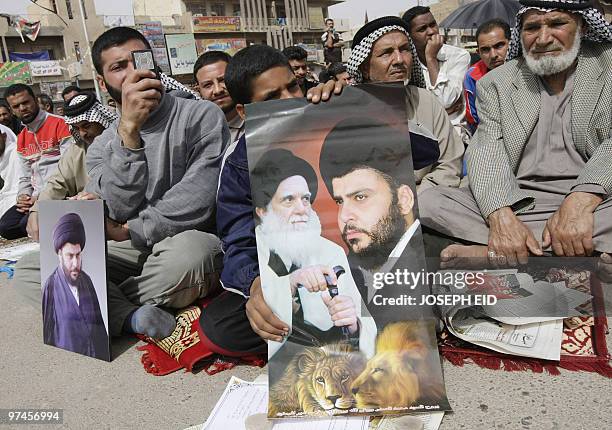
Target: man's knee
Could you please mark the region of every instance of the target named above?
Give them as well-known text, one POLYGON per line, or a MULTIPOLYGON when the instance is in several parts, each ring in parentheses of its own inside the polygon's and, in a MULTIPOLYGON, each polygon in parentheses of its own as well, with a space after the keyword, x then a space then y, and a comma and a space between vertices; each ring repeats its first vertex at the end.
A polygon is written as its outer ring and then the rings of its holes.
POLYGON ((202 270, 206 273, 215 272, 221 270, 222 256, 221 243, 218 237, 212 234, 194 230, 190 230, 178 234, 155 245, 153 249, 153 254, 164 253, 164 259, 166 259, 184 272, 195 270, 202 270))
POLYGON ((144 296, 143 302, 166 306, 174 308, 180 308, 188 305, 198 298, 210 295, 220 289, 219 275, 222 265, 221 241, 214 235, 198 231, 188 231, 166 239, 153 247, 153 252, 148 258, 142 273, 145 279, 154 280, 154 290, 150 289, 144 296))
POLYGON ((421 220, 425 218, 431 218, 436 212, 440 210, 440 201, 446 197, 438 189, 438 187, 434 187, 425 190, 418 195, 418 203, 419 217, 421 220))
POLYGON ((212 350, 217 353, 232 356, 254 354, 265 354, 267 350, 267 345, 252 329, 248 320, 245 307, 247 299, 237 294, 230 292, 223 292, 202 310, 200 318, 200 339, 212 350))
POLYGON ((19 295, 32 306, 39 308, 41 303, 42 296, 40 278, 40 253, 37 251, 23 255, 16 264, 14 277, 12 281, 12 286, 19 295))

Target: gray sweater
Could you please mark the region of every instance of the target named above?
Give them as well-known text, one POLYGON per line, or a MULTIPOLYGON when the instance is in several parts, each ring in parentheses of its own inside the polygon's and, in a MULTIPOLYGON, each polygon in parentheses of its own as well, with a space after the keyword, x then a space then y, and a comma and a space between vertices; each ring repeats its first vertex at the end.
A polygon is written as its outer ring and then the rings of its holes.
POLYGON ((164 95, 160 106, 147 120, 141 130, 142 148, 136 151, 126 148, 117 132, 118 120, 93 141, 87 152, 87 169, 90 180, 85 190, 98 194, 105 200, 109 210, 109 217, 122 223, 127 221, 133 245, 150 247, 164 239, 184 231, 193 229, 216 233, 214 220, 217 183, 223 154, 230 141, 230 134, 223 112, 211 102, 185 99, 164 95))

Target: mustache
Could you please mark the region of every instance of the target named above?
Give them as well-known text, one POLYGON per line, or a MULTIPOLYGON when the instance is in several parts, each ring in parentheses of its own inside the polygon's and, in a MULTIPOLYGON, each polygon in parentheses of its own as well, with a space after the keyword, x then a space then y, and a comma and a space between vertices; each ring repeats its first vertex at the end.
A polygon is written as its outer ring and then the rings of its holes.
POLYGON ((541 47, 533 47, 529 52, 533 54, 538 54, 552 52, 556 52, 563 51, 563 47, 556 45, 551 45, 553 46, 541 47))
POLYGON ((352 232, 357 232, 365 234, 371 237, 371 235, 370 231, 363 229, 351 224, 346 224, 341 234, 344 241, 348 243, 347 235, 349 230, 352 232))
POLYGON ((229 93, 226 91, 223 92, 223 93, 210 99, 212 101, 216 101, 224 98, 229 97, 229 93))

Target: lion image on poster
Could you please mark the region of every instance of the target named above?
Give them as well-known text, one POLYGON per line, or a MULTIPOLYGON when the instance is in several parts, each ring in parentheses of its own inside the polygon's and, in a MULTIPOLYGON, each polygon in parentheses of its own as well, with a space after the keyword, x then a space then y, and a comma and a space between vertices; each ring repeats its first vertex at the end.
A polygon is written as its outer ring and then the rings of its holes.
POLYGON ((354 381, 350 388, 356 399, 356 407, 360 409, 369 409, 399 407, 406 407, 414 404, 419 401, 436 403, 444 394, 444 384, 442 379, 436 379, 431 363, 438 360, 437 354, 432 354, 436 349, 431 346, 431 337, 428 331, 428 323, 423 321, 402 321, 387 325, 376 340, 376 354, 368 361, 364 370, 354 381))
POLYGON ((317 348, 306 348, 304 352, 294 357, 287 368, 284 375, 270 390, 269 407, 269 416, 274 417, 301 412, 312 413, 336 410, 347 410, 355 406, 355 399, 351 391, 351 386, 353 382, 366 366, 366 360, 363 354, 342 343, 336 343, 317 348))

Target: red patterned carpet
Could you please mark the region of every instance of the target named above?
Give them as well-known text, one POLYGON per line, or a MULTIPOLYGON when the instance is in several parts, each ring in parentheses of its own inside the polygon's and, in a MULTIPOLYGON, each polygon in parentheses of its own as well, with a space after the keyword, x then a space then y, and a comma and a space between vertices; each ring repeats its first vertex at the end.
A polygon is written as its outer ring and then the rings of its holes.
POLYGON ((567 287, 593 294, 594 300, 584 309, 594 316, 580 317, 574 317, 564 320, 564 328, 561 349, 561 358, 559 362, 513 356, 500 353, 473 345, 457 338, 452 335, 445 329, 439 337, 439 347, 443 356, 454 365, 461 366, 467 361, 471 361, 482 367, 510 371, 530 370, 540 373, 545 370, 549 373, 555 375, 559 374, 559 368, 575 371, 595 372, 607 377, 612 377, 612 369, 605 337, 608 329, 604 308, 602 286, 598 279, 586 271, 577 271, 558 269, 551 269, 546 275, 546 279, 552 282, 565 281, 567 287))

